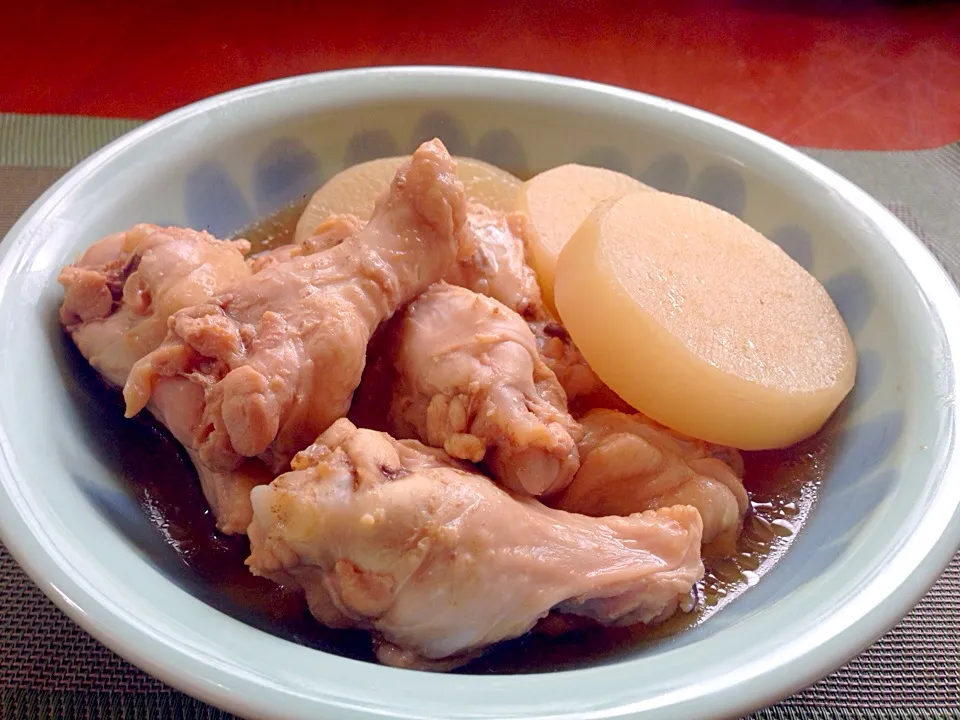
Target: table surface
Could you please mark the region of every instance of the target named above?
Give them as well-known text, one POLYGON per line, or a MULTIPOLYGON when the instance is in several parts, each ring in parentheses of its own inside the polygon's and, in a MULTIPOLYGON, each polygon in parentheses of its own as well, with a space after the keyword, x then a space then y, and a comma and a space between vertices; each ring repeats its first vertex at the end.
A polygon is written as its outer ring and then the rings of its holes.
POLYGON ((149 118, 194 100, 240 86, 289 75, 337 68, 392 64, 445 64, 491 66, 548 72, 606 82, 669 97, 727 116, 795 145, 844 149, 906 150, 934 147, 960 139, 960 4, 945 2, 834 0, 649 0, 641 3, 622 0, 494 0, 483 3, 368 0, 363 3, 314 3, 279 0, 269 3, 189 3, 166 0, 143 2, 41 0, 31 3, 8 3, 0 29, 0 111, 149 118))

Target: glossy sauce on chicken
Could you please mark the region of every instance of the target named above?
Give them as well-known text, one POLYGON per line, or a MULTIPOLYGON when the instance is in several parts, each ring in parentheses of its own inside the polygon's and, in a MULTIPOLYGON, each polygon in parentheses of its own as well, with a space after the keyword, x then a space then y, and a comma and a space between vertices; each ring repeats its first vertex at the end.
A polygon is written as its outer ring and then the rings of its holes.
MULTIPOLYGON (((103 444, 104 455, 115 461, 117 474, 126 480, 166 548, 166 565, 162 568, 195 595, 229 615, 278 636, 325 651, 362 660, 374 661, 367 633, 328 629, 312 619, 300 594, 288 592, 271 581, 253 576, 243 564, 249 553, 249 541, 244 537, 219 534, 197 482, 184 481, 196 473, 178 443, 153 420, 145 417, 134 423, 123 420, 119 394, 106 386, 70 343, 66 343, 73 376, 81 381, 72 388, 80 405, 102 429, 94 440, 103 444)), ((702 599, 694 612, 677 614, 665 623, 652 628, 641 625, 624 628, 588 628, 558 636, 550 629, 565 620, 549 617, 533 633, 498 646, 483 657, 458 671, 468 673, 544 672, 573 667, 626 652, 699 624, 758 581, 789 547, 814 504, 831 455, 836 419, 815 437, 787 450, 744 454, 745 485, 753 498, 734 552, 728 548, 704 548, 705 579, 697 586, 702 599)), ((254 253, 290 242, 303 202, 287 206, 276 214, 236 233, 251 242, 254 253)), ((387 419, 363 403, 362 385, 350 414, 362 426, 385 429, 387 419)))

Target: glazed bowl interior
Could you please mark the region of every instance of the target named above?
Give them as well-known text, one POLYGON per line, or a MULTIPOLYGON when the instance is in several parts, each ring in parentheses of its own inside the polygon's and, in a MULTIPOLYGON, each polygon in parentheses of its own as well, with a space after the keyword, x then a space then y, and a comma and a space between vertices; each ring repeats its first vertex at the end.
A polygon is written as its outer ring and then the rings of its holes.
POLYGON ((338 718, 379 712, 397 717, 611 716, 649 712, 664 718, 694 712, 708 701, 718 714, 739 713, 776 699, 838 666, 892 625, 931 584, 958 544, 958 486, 948 477, 955 468, 954 388, 957 296, 947 276, 909 231, 861 191, 796 152, 726 121, 646 96, 577 82, 492 71, 409 69, 323 74, 252 88, 191 106, 124 137, 73 171, 36 204, 4 241, 0 280, 0 465, 4 494, 0 511, 4 540, 46 593, 95 636, 166 681, 229 709, 250 716, 316 717, 321 706, 338 718), (405 153, 437 135, 454 154, 478 157, 525 177, 558 164, 578 162, 624 171, 660 189, 695 196, 733 213, 775 241, 825 284, 849 326, 860 357, 857 384, 843 411, 833 460, 809 520, 790 550, 760 582, 710 620, 674 638, 568 672, 510 676, 443 676, 384 668, 305 648, 251 627, 209 606, 204 585, 183 569, 169 543, 143 513, 118 467, 116 446, 124 437, 104 431, 97 418, 116 412, 79 403, 56 315, 61 294, 57 272, 95 239, 138 222, 185 225, 225 235, 306 195, 342 168, 368 159, 405 153))

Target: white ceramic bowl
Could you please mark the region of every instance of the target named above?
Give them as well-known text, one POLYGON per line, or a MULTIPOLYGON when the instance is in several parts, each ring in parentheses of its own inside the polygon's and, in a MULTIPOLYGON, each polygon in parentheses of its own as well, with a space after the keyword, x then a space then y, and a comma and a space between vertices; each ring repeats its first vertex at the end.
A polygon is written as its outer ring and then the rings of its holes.
POLYGON ((337 72, 277 81, 203 101, 149 123, 87 159, 48 191, 13 228, 3 243, 0 279, 0 525, 9 550, 60 608, 111 649, 177 688, 243 716, 269 718, 539 718, 678 717, 738 715, 786 696, 841 665, 896 623, 931 586, 960 543, 960 511, 955 405, 960 309, 956 289, 928 251, 899 221, 857 187, 796 151, 726 120, 664 100, 590 83, 510 72, 440 68, 408 68, 337 72), (396 154, 438 134, 455 154, 475 155, 523 175, 576 160, 627 171, 663 189, 695 195, 732 211, 779 243, 826 284, 849 324, 861 357, 860 375, 833 466, 822 487, 820 502, 790 552, 757 585, 700 627, 655 646, 587 668, 533 675, 439 675, 391 669, 311 650, 245 625, 202 602, 200 590, 170 564, 170 554, 129 494, 97 429, 73 398, 55 313, 61 294, 55 280, 59 268, 95 239, 140 221, 187 224, 225 234, 309 191, 342 167, 372 157, 396 154))

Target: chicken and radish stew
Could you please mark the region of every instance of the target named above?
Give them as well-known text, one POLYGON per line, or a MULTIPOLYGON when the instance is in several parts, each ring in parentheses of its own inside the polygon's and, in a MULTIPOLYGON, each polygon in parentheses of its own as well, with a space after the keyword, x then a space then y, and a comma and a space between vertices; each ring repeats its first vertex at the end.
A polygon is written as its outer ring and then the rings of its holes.
POLYGON ((700 622, 760 578, 789 545, 812 505, 829 459, 835 412, 854 384, 856 356, 848 331, 823 287, 773 244, 732 216, 697 201, 661 193, 611 171, 567 164, 523 181, 478 160, 452 157, 436 139, 407 156, 357 165, 330 179, 309 201, 223 240, 192 229, 141 224, 98 241, 62 273, 61 323, 89 367, 76 369, 95 403, 123 405, 130 427, 152 427, 150 457, 124 442, 132 486, 159 530, 192 569, 256 625, 306 644, 398 667, 443 671, 512 672, 558 667, 635 646, 700 622), (184 462, 156 462, 157 443, 184 462))

